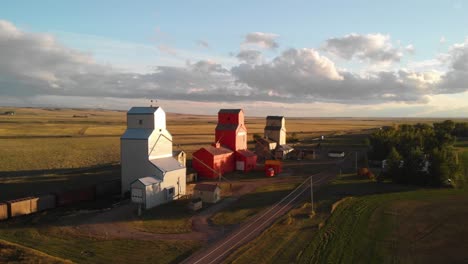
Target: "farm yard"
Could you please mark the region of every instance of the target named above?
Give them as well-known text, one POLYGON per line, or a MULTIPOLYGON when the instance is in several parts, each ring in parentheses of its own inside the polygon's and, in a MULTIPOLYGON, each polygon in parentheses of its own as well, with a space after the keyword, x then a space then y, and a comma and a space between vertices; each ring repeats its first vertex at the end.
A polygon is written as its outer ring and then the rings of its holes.
MULTIPOLYGON (((184 200, 151 209, 138 218, 135 205, 115 198, 83 202, 0 222, 0 262, 39 263, 62 263, 66 262, 89 263, 123 263, 133 261, 144 263, 178 263, 210 242, 214 241, 264 210, 283 197, 309 176, 329 168, 334 163, 325 157, 328 150, 339 149, 348 153, 359 152, 359 163, 366 145, 364 140, 369 129, 405 123, 430 122, 435 120, 402 119, 310 118, 287 118, 288 137, 298 138, 297 146, 311 148, 317 145, 316 137, 326 135, 315 160, 288 160, 284 162, 284 171, 279 177, 265 178, 263 170, 246 173, 231 173, 220 183, 224 199, 220 203, 196 213, 188 211, 184 200)), ((468 216, 466 190, 428 189, 386 183, 378 183, 355 175, 353 166, 342 167, 342 175, 330 184, 321 187, 315 194, 315 216, 310 216, 310 202, 303 201, 256 239, 239 249, 227 259, 225 263, 279 262, 320 263, 324 262, 349 263, 368 257, 370 263, 393 262, 439 262, 445 258, 460 263, 466 259, 462 249, 466 247, 468 234, 460 225, 468 216), (434 247, 448 248, 443 255, 429 249, 434 247), (456 237, 457 244, 452 244, 451 237, 456 237), (437 245, 426 241, 441 241, 437 245), (258 251, 266 252, 259 258, 258 251), (355 237, 364 238, 356 242, 355 237)), ((0 116, 0 201, 42 193, 50 193, 87 187, 103 182, 120 178, 120 137, 125 129, 125 112, 104 110, 17 108, 15 116, 0 116)), ((182 115, 168 113, 167 125, 173 136, 174 148, 184 150, 190 161, 192 152, 214 141, 215 116, 182 115)), ((250 117, 247 112, 246 125, 249 132, 249 148, 253 149, 253 134, 263 134, 265 117, 250 117)), ((455 143, 461 162, 468 164, 468 148, 466 139, 455 143)), ((0 108, 4 112, 11 109, 0 108)))

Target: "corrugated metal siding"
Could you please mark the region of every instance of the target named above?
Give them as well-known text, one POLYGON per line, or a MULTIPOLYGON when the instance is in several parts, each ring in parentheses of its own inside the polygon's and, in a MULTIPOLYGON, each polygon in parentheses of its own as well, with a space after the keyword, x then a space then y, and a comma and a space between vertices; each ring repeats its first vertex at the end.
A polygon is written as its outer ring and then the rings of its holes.
POLYGON ((48 209, 52 209, 56 207, 56 199, 55 195, 51 194, 44 194, 46 195, 42 195, 38 196, 37 205, 37 210, 39 211, 43 211, 48 209))
POLYGON ((20 199, 9 201, 7 201, 9 214, 10 217, 15 217, 23 215, 26 215, 31 213, 31 198, 29 197, 27 198, 20 199))
POLYGON ((30 213, 34 213, 38 211, 38 197, 31 197, 30 202, 30 213))
POLYGON ((95 199, 95 188, 93 187, 91 188, 84 188, 82 189, 59 193, 57 195, 57 205, 60 206, 70 205, 71 204, 83 201, 90 201, 95 199))
POLYGON ((121 180, 117 179, 119 180, 114 180, 103 182, 96 184, 95 188, 95 192, 97 197, 102 197, 115 195, 120 194, 121 190, 121 180))
POLYGON ((4 220, 8 218, 8 208, 7 204, 4 203, 0 203, 0 220, 4 220))

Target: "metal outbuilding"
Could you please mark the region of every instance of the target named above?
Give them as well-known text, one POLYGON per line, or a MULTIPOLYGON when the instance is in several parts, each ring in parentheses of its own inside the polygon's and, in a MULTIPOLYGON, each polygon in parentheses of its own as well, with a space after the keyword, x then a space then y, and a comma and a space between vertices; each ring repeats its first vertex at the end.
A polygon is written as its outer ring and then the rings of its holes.
POLYGON ((216 179, 221 175, 230 172, 234 171, 235 167, 235 161, 234 152, 231 150, 223 147, 218 143, 216 143, 211 146, 203 147, 192 154, 192 158, 193 156, 192 165, 193 169, 197 171, 199 177, 203 178, 216 179))
POLYGON ((257 155, 254 153, 248 150, 239 150, 235 152, 236 158, 236 170, 240 171, 247 172, 254 170, 256 166, 257 160, 257 155))
POLYGON ((4 220, 8 218, 8 207, 6 203, 0 203, 0 220, 4 220))
POLYGON ((221 189, 219 185, 211 184, 197 184, 194 188, 193 198, 200 198, 203 202, 204 203, 214 203, 218 202, 221 198, 221 189))

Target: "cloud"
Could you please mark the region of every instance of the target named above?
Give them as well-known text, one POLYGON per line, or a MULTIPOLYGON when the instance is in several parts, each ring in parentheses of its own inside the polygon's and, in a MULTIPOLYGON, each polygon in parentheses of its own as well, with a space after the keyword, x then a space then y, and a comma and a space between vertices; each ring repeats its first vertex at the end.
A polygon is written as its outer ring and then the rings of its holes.
POLYGON ((440 40, 439 41, 440 44, 443 44, 447 41, 446 40, 445 36, 441 36, 440 40))
POLYGON ((211 48, 210 47, 209 43, 206 41, 202 40, 198 40, 197 42, 197 46, 207 49, 211 48))
MULTIPOLYGON (((179 65, 154 66, 154 71, 147 73, 124 72, 111 66, 97 63, 90 54, 71 49, 60 43, 51 35, 25 32, 6 21, 0 21, 0 93, 3 98, 95 98, 115 98, 139 100, 143 98, 154 98, 173 101, 210 102, 252 102, 257 101, 294 104, 315 102, 368 105, 381 103, 402 102, 409 104, 419 104, 428 102, 430 96, 436 95, 462 92, 467 90, 468 76, 468 42, 453 45, 443 59, 448 66, 447 72, 426 69, 422 70, 404 69, 393 71, 372 71, 358 74, 349 70, 341 69, 329 58, 315 49, 287 49, 272 58, 263 58, 260 51, 248 49, 240 51, 237 55, 238 60, 234 66, 228 67, 216 60, 205 58, 179 65)), ((352 56, 358 56, 356 52, 351 52, 352 56)))
POLYGON ((468 90, 468 39, 467 37, 463 43, 455 44, 450 47, 446 60, 448 60, 449 64, 449 68, 442 78, 443 80, 438 87, 439 89, 438 93, 454 93, 463 92, 468 90))
POLYGON ((365 35, 355 34, 349 34, 342 37, 328 39, 325 43, 323 49, 328 52, 341 58, 348 60, 355 58, 365 61, 374 62, 382 62, 386 63, 391 62, 399 62, 402 55, 400 51, 392 46, 389 35, 377 34, 369 34, 365 35))
POLYGON ((244 51, 240 51, 236 56, 239 60, 248 64, 255 64, 259 63, 262 59, 262 54, 260 51, 254 50, 242 50, 244 51))
POLYGON ((252 32, 252 33, 247 34, 243 43, 242 42, 242 46, 251 46, 251 45, 264 49, 275 49, 279 47, 279 44, 275 41, 278 37, 278 35, 271 33, 256 32, 252 32))
POLYGON ((415 52, 415 50, 414 45, 410 44, 405 47, 405 51, 410 54, 414 54, 415 52))
POLYGON ((177 51, 173 48, 169 46, 161 44, 162 45, 158 45, 158 49, 159 51, 169 55, 175 56, 179 56, 178 55, 177 51))

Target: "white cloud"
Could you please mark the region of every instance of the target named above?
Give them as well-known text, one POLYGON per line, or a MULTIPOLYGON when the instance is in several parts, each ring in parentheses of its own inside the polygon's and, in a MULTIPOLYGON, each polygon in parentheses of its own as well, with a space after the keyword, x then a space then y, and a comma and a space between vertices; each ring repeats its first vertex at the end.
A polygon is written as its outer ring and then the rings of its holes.
POLYGON ((446 42, 446 38, 443 36, 442 35, 439 41, 440 44, 444 44, 446 42))
POLYGON ((415 50, 414 45, 410 44, 405 47, 405 51, 410 54, 414 54, 415 50))
MULTIPOLYGON (((42 99, 49 102, 63 98, 82 98, 77 102, 93 101, 106 100, 114 102, 121 100, 128 100, 134 102, 143 98, 157 98, 163 101, 189 101, 196 105, 199 101, 209 105, 232 104, 255 105, 255 100, 277 106, 283 103, 290 106, 305 104, 332 106, 348 109, 344 105, 362 105, 362 109, 371 109, 372 105, 392 104, 401 105, 402 102, 413 107, 431 103, 430 99, 438 95, 465 92, 468 88, 468 41, 453 45, 447 54, 436 60, 441 64, 448 65, 446 70, 441 69, 431 70, 431 64, 436 65, 434 61, 421 62, 422 66, 397 70, 379 70, 358 74, 349 70, 340 69, 331 59, 314 49, 288 49, 271 59, 263 58, 260 51, 250 50, 242 50, 237 56, 241 63, 234 58, 236 65, 230 67, 216 59, 205 58, 197 59, 192 62, 184 60, 184 64, 176 65, 155 66, 154 71, 146 73, 124 72, 111 66, 96 62, 89 53, 80 52, 62 45, 52 35, 25 32, 6 21, 0 21, 0 94, 3 102, 7 98, 16 98, 15 102, 42 99)), ((360 53, 351 49, 347 54, 352 57, 365 55, 369 58, 383 58, 373 53, 360 53)), ((185 56, 183 52, 176 50, 177 56, 185 56)))
POLYGON ((260 51, 254 50, 241 50, 236 56, 239 60, 248 64, 256 64, 261 62, 262 58, 262 54, 260 51))
POLYGON ((373 62, 382 62, 386 63, 391 62, 399 62, 402 56, 401 51, 393 47, 390 41, 390 36, 381 34, 380 33, 363 35, 353 33, 343 37, 331 38, 326 41, 323 49, 341 58, 348 60, 355 58, 359 60, 373 62))
POLYGON ((271 33, 256 32, 252 32, 247 34, 243 43, 242 44, 243 47, 247 47, 254 46, 264 49, 275 49, 279 47, 279 45, 276 40, 278 37, 278 35, 271 33))

